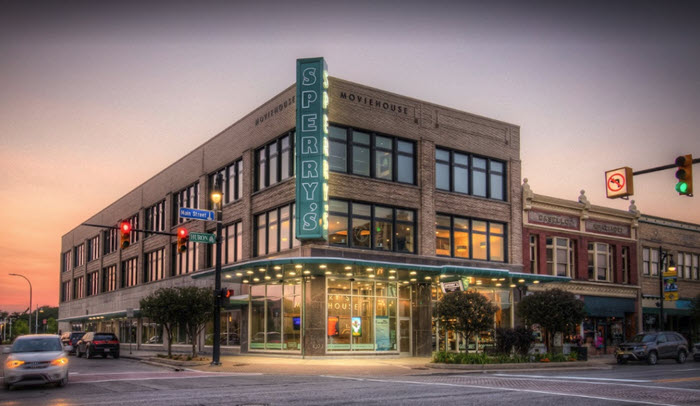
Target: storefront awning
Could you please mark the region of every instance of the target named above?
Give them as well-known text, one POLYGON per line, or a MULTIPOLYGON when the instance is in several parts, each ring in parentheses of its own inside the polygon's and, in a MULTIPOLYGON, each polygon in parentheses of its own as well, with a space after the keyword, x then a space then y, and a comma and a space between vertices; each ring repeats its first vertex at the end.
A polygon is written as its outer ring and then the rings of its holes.
POLYGON ((587 315, 597 317, 624 317, 626 313, 635 313, 635 299, 620 298, 589 296, 584 296, 584 308, 587 315))
MULTIPOLYGON (((413 282, 435 282, 462 277, 470 277, 480 284, 501 286, 533 284, 551 282, 568 282, 571 278, 546 275, 515 272, 504 269, 449 265, 432 265, 401 263, 332 257, 291 257, 290 258, 262 259, 222 266, 222 282, 248 283, 253 284, 304 276, 328 276, 366 278, 377 278, 377 280, 394 280, 406 283, 413 282)), ((192 274, 193 279, 214 277, 215 269, 209 269, 192 274)))
MULTIPOLYGON (((104 319, 119 318, 127 318, 127 310, 121 310, 123 311, 108 312, 102 313, 77 316, 61 318, 60 317, 57 321, 63 322, 80 321, 100 320, 104 319)), ((138 317, 140 312, 139 309, 134 309, 134 317, 138 317)))

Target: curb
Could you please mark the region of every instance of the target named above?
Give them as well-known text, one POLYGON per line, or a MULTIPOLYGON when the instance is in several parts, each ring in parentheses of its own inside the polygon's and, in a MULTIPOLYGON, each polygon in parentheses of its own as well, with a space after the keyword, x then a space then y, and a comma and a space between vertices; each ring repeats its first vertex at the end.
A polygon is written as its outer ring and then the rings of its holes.
POLYGON ((611 364, 592 361, 583 361, 581 362, 532 363, 489 364, 438 364, 432 363, 426 364, 426 367, 434 369, 451 369, 469 371, 488 371, 511 370, 528 370, 551 369, 613 369, 611 364))

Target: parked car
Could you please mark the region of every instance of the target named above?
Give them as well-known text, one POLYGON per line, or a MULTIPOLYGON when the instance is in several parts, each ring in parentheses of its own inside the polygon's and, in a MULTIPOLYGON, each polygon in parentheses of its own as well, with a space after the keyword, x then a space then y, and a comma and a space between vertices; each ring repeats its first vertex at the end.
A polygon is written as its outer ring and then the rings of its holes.
POLYGON ((9 390, 16 384, 36 384, 55 383, 59 386, 65 386, 69 378, 68 358, 59 336, 46 334, 38 335, 23 335, 16 339, 10 348, 4 347, 3 354, 9 354, 3 366, 4 377, 3 382, 4 387, 9 390))
POLYGON ((99 354, 105 359, 107 355, 111 355, 115 359, 120 357, 120 344, 118 338, 113 333, 99 332, 88 332, 77 342, 76 355, 80 358, 83 354, 89 359, 99 354))
POLYGON ((618 364, 623 364, 630 360, 646 360, 648 364, 655 365, 659 359, 675 359, 679 363, 684 363, 688 357, 689 351, 687 340, 682 336, 675 332, 660 332, 656 333, 641 333, 636 335, 628 342, 622 343, 618 347, 615 353, 618 364))
POLYGON ((72 349, 68 354, 74 354, 78 340, 86 333, 81 331, 69 331, 71 332, 66 332, 61 335, 61 341, 63 346, 66 346, 70 345, 72 349))
POLYGON ((694 361, 700 361, 700 343, 695 343, 693 347, 693 355, 694 361))

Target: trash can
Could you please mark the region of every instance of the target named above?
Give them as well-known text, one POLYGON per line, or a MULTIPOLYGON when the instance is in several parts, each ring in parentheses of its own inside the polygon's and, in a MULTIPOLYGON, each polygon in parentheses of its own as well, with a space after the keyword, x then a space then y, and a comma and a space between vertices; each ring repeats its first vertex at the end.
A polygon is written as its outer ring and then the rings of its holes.
POLYGON ((582 346, 578 347, 572 347, 570 351, 575 352, 577 353, 577 360, 580 361, 587 361, 588 355, 588 347, 582 346))

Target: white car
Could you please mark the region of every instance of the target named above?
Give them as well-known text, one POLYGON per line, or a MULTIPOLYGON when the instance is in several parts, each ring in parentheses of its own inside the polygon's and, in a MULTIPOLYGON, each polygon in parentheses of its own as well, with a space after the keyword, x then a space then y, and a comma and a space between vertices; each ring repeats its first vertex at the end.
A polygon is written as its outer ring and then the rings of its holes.
POLYGON ((68 381, 69 371, 68 365, 69 361, 65 350, 70 350, 69 346, 63 347, 58 335, 27 335, 16 338, 11 348, 4 347, 3 353, 8 355, 3 366, 4 377, 3 382, 5 389, 11 390, 12 386, 19 383, 35 384, 56 383, 60 386, 65 386, 68 381))

